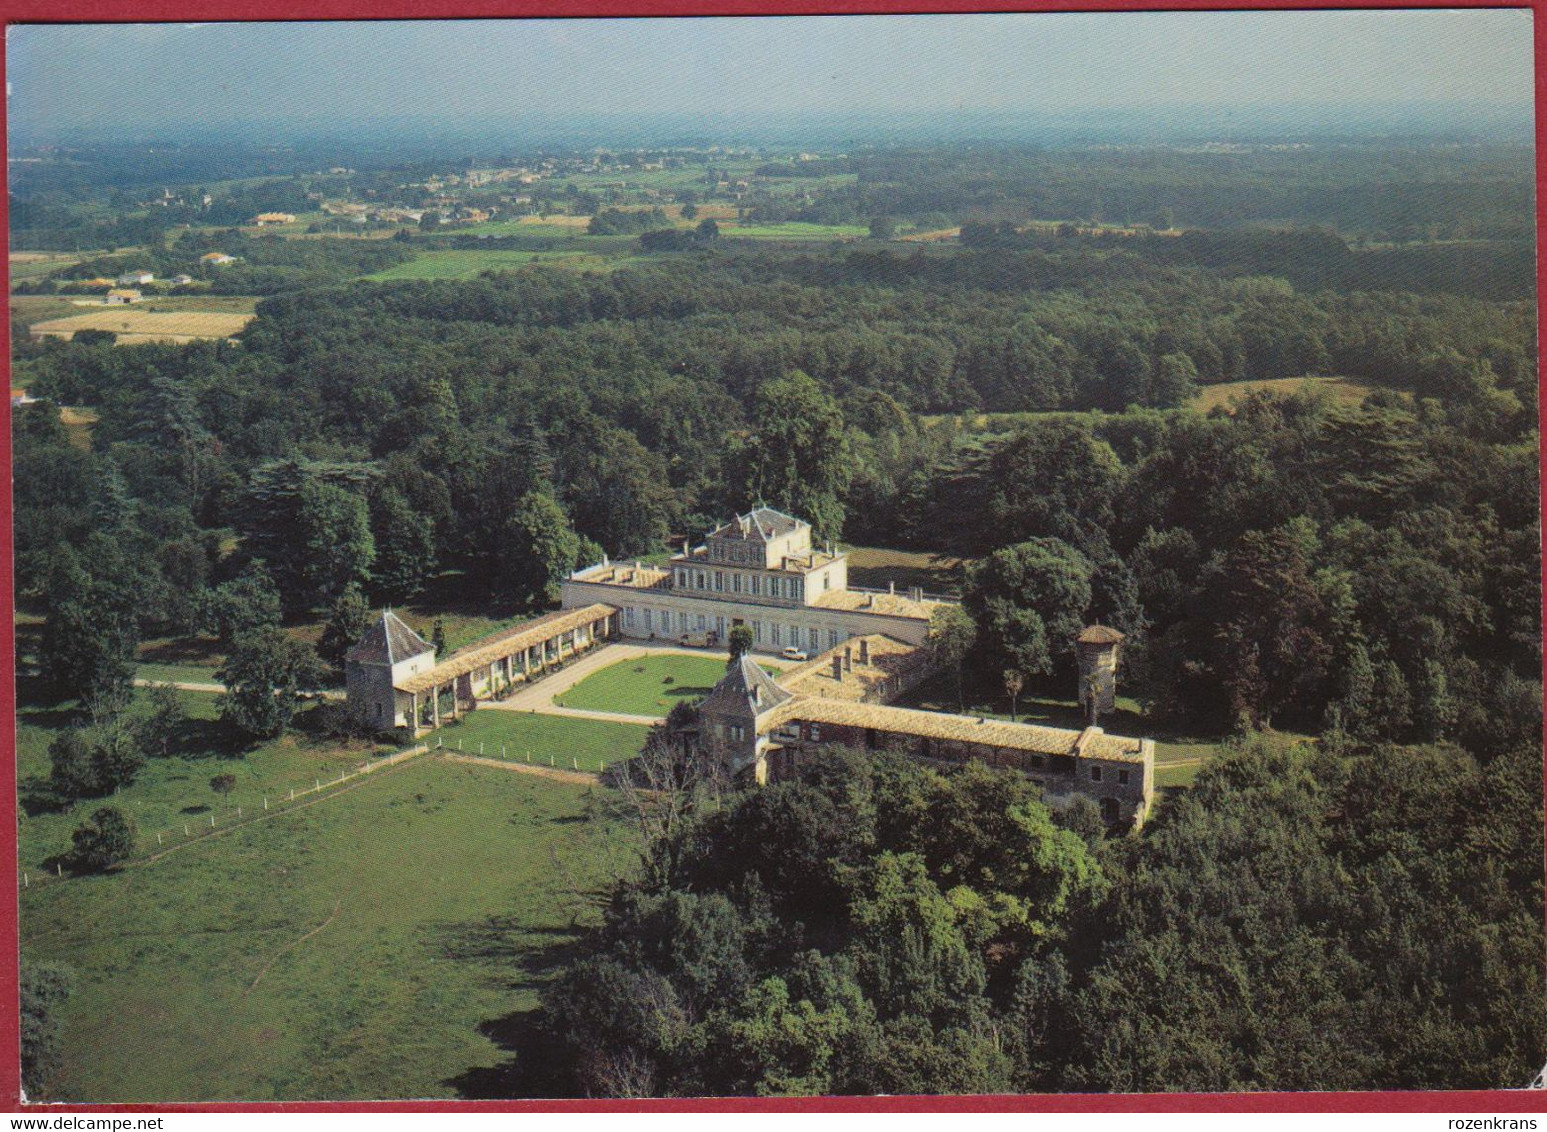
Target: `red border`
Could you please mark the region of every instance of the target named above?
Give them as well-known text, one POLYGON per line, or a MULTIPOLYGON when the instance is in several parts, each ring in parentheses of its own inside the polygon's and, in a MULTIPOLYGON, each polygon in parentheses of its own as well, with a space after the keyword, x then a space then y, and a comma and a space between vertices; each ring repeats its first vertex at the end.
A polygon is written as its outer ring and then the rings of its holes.
MULTIPOLYGON (((1537 191, 1538 233, 1547 228, 1547 66, 1547 0, 1513 4, 1481 0, 1366 0, 1355 5, 1334 0, 1237 0, 1232 4, 1217 0, 1077 0, 1067 3, 1027 0, 671 0, 220 0, 0 0, 3 23, 400 19, 642 17, 1084 11, 1459 8, 1529 8, 1535 14, 1537 191)), ((467 1111, 524 1113, 745 1112, 1241 1112, 1438 1112, 1507 1113, 1547 1111, 1547 1090, 1435 1092, 1027 1095, 956 1097, 717 1098, 648 1100, 419 1101, 49 1105, 43 1112, 397 1112, 428 1113, 467 1111)), ((12 880, 0 895, 0 1102, 20 1106, 18 1007, 17 796, 15 786, 15 733, 10 729, 0 752, 11 774, 0 792, 0 874, 12 880)), ((15 721, 12 501, 9 474, 0 485, 0 721, 15 721)), ((0 416, 0 466, 8 471, 12 460, 9 397, 0 416)), ((1547 263, 1538 255, 1538 295, 1547 294, 1547 263)), ((0 200, 0 228, 8 231, 8 200, 0 200)), ((9 382, 9 348, 1 365, 9 382)), ((1539 451, 1547 466, 1546 436, 1539 451)), ((1547 623, 1547 590, 1544 586, 1543 615, 1547 623)), ((1544 795, 1547 791, 1547 761, 1544 757, 1544 795)), ((1539 384, 1539 406, 1547 405, 1539 384)))

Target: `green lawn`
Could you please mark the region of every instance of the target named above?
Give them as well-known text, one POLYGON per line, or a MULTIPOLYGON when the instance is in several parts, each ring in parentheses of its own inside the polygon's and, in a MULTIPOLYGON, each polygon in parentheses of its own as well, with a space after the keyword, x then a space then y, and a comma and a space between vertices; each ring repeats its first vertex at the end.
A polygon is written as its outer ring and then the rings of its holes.
POLYGON ((447 749, 469 754, 598 773, 614 763, 637 755, 650 729, 647 725, 545 715, 484 707, 467 714, 455 724, 448 724, 421 741, 433 743, 443 741, 447 749))
MULTIPOLYGON (((212 810, 223 824, 239 805, 247 812, 261 808, 266 794, 274 804, 294 787, 298 792, 395 748, 360 745, 349 747, 293 735, 243 750, 217 721, 216 695, 182 691, 181 697, 189 718, 171 756, 150 758, 133 783, 113 797, 79 800, 61 810, 47 807, 44 789, 49 772, 48 746, 58 732, 78 721, 67 707, 22 706, 17 715, 17 775, 21 801, 19 862, 22 868, 35 874, 46 870, 49 859, 70 849, 72 832, 97 807, 108 804, 121 808, 141 831, 142 847, 154 846, 156 831, 180 832, 184 824, 207 824, 212 810), (223 799, 209 785, 212 776, 230 772, 237 779, 233 792, 223 799)), ((144 711, 147 691, 136 692, 135 711, 144 711)))
POLYGON ((813 223, 792 221, 774 224, 740 226, 731 222, 721 223, 722 234, 727 237, 767 240, 817 241, 844 238, 866 237, 870 233, 867 225, 825 225, 813 223))
POLYGON ((519 250, 433 250, 420 253, 415 259, 366 276, 370 280, 473 278, 485 271, 515 270, 538 262, 561 262, 579 268, 594 268, 602 266, 605 261, 600 257, 578 249, 547 252, 519 250))
POLYGON ((588 676, 569 690, 554 698, 554 702, 564 707, 647 716, 665 717, 673 705, 684 700, 691 701, 706 695, 726 672, 725 654, 717 650, 712 655, 698 656, 663 654, 621 661, 588 676))
POLYGON ((627 833, 588 815, 588 789, 498 769, 431 760, 408 763, 330 799, 191 846, 148 866, 34 887, 21 895, 21 950, 28 959, 64 963, 73 973, 74 992, 60 1012, 62 1064, 46 1092, 46 1100, 119 1102, 457 1097, 515 1091, 511 1053, 496 1040, 524 1027, 539 990, 581 925, 594 921, 594 898, 627 855, 627 833))

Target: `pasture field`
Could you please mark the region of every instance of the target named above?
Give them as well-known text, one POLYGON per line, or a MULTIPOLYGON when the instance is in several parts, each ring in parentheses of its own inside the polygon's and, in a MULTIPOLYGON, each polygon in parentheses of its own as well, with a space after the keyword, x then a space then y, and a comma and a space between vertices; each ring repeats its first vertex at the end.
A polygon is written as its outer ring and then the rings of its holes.
POLYGON ((1325 394, 1337 402, 1359 403, 1376 388, 1345 377, 1327 376, 1306 376, 1293 378, 1250 380, 1204 386, 1190 404, 1191 409, 1204 414, 1217 407, 1229 408, 1232 402, 1256 391, 1263 391, 1281 395, 1290 395, 1303 392, 1313 392, 1325 394))
POLYGON ((496 768, 421 757, 314 804, 187 847, 150 864, 24 890, 20 916, 22 955, 69 967, 75 991, 60 1010, 62 1064, 46 1091, 47 1099, 73 1101, 304 1100, 484 1096, 505 1089, 515 1064, 499 1036, 521 1029, 579 927, 595 921, 595 898, 626 859, 631 835, 588 812, 589 788, 496 768))
MULTIPOLYGON (((563 707, 638 715, 665 717, 677 702, 695 700, 707 695, 726 670, 726 653, 721 649, 700 657, 677 653, 646 656, 617 662, 590 675, 562 694, 554 697, 553 702, 563 707)), ((775 675, 778 670, 764 664, 764 669, 775 675)))
POLYGON ((638 754, 650 729, 644 725, 482 707, 464 715, 457 723, 445 725, 420 740, 432 744, 443 740, 447 750, 486 757, 593 773, 638 754))
POLYGON ((733 222, 721 222, 722 235, 726 237, 775 241, 821 241, 825 240, 867 238, 869 233, 868 225, 828 225, 791 221, 774 224, 739 225, 733 222))
POLYGON ((535 251, 507 249, 467 249, 433 250, 420 253, 415 259, 362 277, 376 282, 404 279, 454 279, 473 278, 486 271, 516 270, 537 263, 560 263, 580 269, 601 269, 611 264, 599 255, 578 248, 574 250, 535 251))
MULTIPOLYGON (((179 692, 187 717, 167 757, 151 757, 132 783, 113 797, 79 800, 60 809, 51 807, 46 789, 50 766, 48 745, 60 731, 79 721, 65 707, 20 704, 17 714, 17 778, 22 814, 20 821, 20 866, 36 875, 52 870, 51 859, 71 849, 71 832, 101 805, 116 805, 132 819, 152 845, 155 831, 180 830, 184 823, 208 825, 210 811, 218 810, 222 822, 227 810, 261 808, 265 794, 274 802, 293 788, 299 792, 379 755, 395 752, 397 748, 358 743, 347 746, 294 733, 244 750, 217 717, 216 694, 179 692), (223 798, 210 787, 211 777, 227 773, 236 776, 235 790, 223 798)), ((148 711, 148 690, 136 689, 134 712, 148 711)))
POLYGON ((56 257, 42 253, 20 253, 9 256, 9 272, 11 280, 24 280, 40 277, 73 265, 81 261, 78 257, 66 255, 56 257))

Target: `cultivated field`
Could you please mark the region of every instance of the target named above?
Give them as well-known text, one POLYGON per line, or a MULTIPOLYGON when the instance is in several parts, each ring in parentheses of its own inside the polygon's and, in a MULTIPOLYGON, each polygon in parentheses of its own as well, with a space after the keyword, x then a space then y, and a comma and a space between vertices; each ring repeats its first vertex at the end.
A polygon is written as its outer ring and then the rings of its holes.
POLYGON ((773 241, 795 241, 799 242, 865 238, 869 233, 868 227, 860 225, 827 225, 792 221, 774 224, 739 225, 733 222, 719 222, 724 236, 729 237, 773 241))
POLYGON ((68 340, 81 330, 111 331, 117 335, 116 344, 122 345, 155 342, 185 343, 198 340, 228 338, 240 333, 255 316, 249 314, 182 311, 160 311, 140 309, 136 306, 102 307, 88 313, 34 323, 28 328, 32 338, 55 337, 68 340))
POLYGON ((537 263, 559 263, 579 269, 601 269, 613 266, 617 263, 577 247, 573 250, 544 251, 509 249, 471 249, 433 250, 420 253, 415 259, 363 277, 380 281, 407 279, 450 279, 473 278, 486 271, 502 271, 515 270, 537 263))
POLYGON ((72 969, 75 991, 61 1011, 63 1057, 49 1099, 84 1101, 346 1099, 478 1096, 499 1090, 512 1060, 498 1036, 520 1028, 577 928, 595 915, 590 899, 627 855, 628 833, 588 816, 587 789, 509 770, 421 758, 311 806, 191 845, 152 864, 26 890, 21 903, 22 953, 29 959, 61 963, 72 969))

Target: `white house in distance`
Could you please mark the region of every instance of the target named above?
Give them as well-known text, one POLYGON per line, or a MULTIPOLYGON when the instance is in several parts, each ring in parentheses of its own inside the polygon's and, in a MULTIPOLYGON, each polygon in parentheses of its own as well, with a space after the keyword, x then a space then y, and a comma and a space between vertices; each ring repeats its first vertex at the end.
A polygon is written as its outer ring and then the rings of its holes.
POLYGON ((814 655, 851 638, 880 633, 916 646, 926 640, 931 613, 956 599, 925 594, 916 587, 903 595, 891 590, 856 589, 847 584, 847 555, 812 548, 810 524, 771 508, 761 506, 718 527, 697 547, 686 546, 664 566, 606 562, 574 572, 561 586, 561 605, 567 609, 605 603, 619 608, 619 634, 634 639, 677 639, 685 635, 703 635, 708 645, 726 641, 730 627, 744 624, 752 628, 755 650, 774 653, 793 646, 814 655))
POLYGON ((345 670, 347 699, 351 709, 364 721, 384 730, 407 725, 413 720, 407 704, 408 697, 396 691, 396 686, 435 666, 435 649, 389 609, 366 632, 346 656, 345 670))
POLYGON ((154 281, 154 274, 149 271, 131 271, 119 275, 114 281, 118 287, 127 287, 150 283, 154 281))
POLYGON ((139 290, 114 288, 109 290, 104 299, 105 305, 127 305, 142 301, 143 295, 139 290))
POLYGON ((209 266, 220 266, 235 262, 236 257, 217 251, 214 251, 203 254, 200 258, 201 265, 209 266))
POLYGON ((294 223, 296 218, 293 214, 274 212, 268 212, 257 215, 254 219, 256 226, 261 227, 273 224, 281 224, 294 223))

